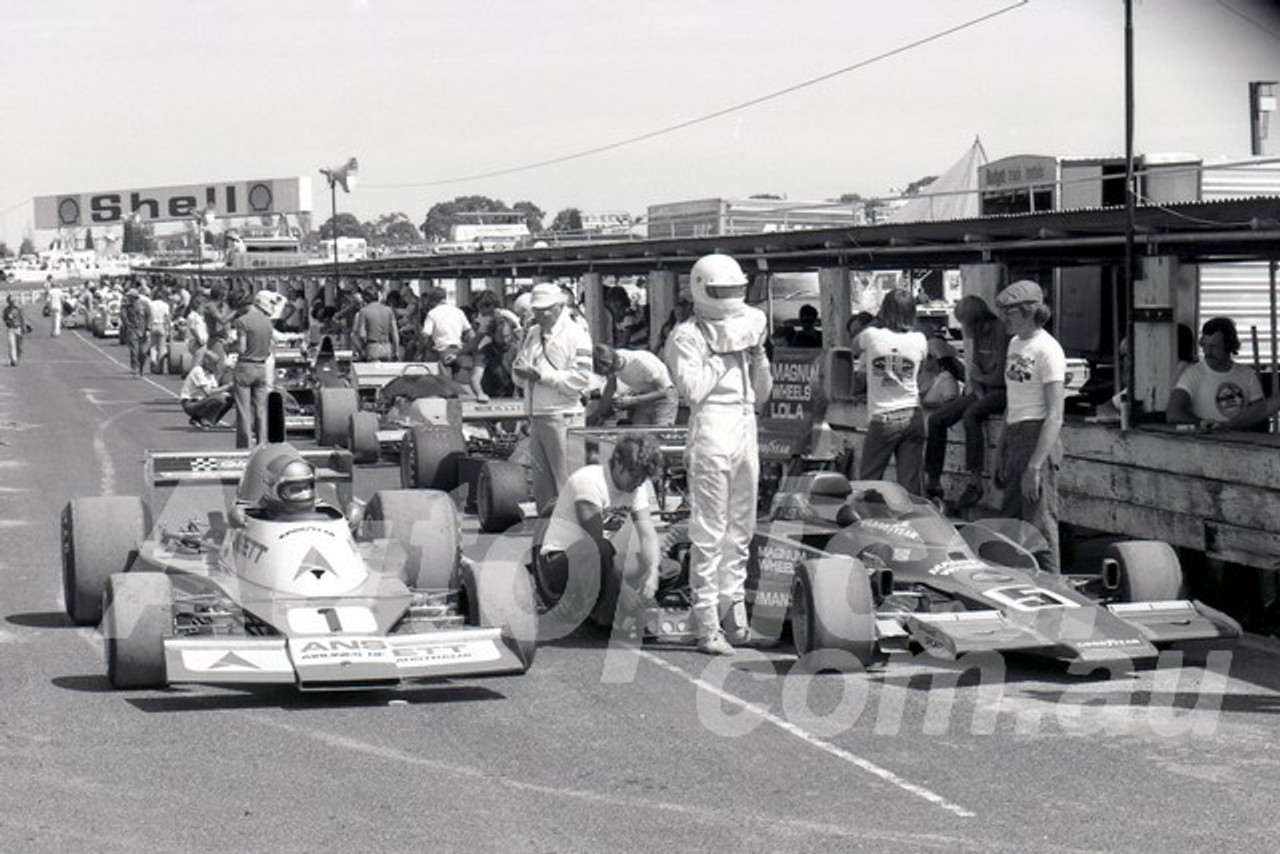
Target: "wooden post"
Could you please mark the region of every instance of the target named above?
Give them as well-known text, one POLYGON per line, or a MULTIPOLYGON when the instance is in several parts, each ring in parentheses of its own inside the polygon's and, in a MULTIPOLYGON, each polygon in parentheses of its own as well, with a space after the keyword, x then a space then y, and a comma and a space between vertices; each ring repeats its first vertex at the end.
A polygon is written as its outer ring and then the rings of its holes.
POLYGON ((995 311, 995 296, 1008 282, 1008 272, 1006 266, 997 262, 980 264, 960 265, 962 295, 974 294, 983 298, 991 309, 995 311))
POLYGON ((819 280, 820 313, 822 328, 823 344, 825 348, 840 347, 848 347, 850 343, 847 327, 852 314, 852 282, 847 266, 820 268, 818 272, 819 280))
POLYGON ((678 294, 678 277, 674 271, 662 269, 649 271, 647 278, 647 290, 650 336, 649 341, 651 349, 657 352, 661 330, 675 308, 678 294))
POLYGON ((470 305, 471 301, 472 287, 472 280, 469 278, 459 278, 455 280, 455 303, 459 308, 470 305))
MULTIPOLYGON (((1177 378, 1174 374, 1177 361, 1177 307, 1180 296, 1189 293, 1194 294, 1194 283, 1187 278, 1194 275, 1194 268, 1185 267, 1173 256, 1143 257, 1143 277, 1133 283, 1133 340, 1129 342, 1129 351, 1133 364, 1134 387, 1129 400, 1140 403, 1145 412, 1161 412, 1167 407, 1169 395, 1177 378)), ((1117 373, 1117 382, 1123 382, 1124 370, 1117 373)))
POLYGON ((590 272, 583 274, 580 279, 581 288, 585 298, 585 310, 593 342, 612 344, 613 324, 611 315, 604 306, 602 277, 600 273, 590 272))

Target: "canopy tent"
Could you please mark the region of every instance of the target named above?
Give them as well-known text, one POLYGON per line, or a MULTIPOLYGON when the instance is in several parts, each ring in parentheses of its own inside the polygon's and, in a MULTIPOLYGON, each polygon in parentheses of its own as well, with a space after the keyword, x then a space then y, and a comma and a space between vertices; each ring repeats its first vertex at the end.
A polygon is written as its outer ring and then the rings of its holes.
POLYGON ((973 144, 959 160, 944 173, 925 187, 919 195, 911 198, 889 216, 888 221, 896 223, 904 222, 939 221, 973 218, 979 216, 978 169, 987 162, 987 156, 979 138, 975 137, 973 144))

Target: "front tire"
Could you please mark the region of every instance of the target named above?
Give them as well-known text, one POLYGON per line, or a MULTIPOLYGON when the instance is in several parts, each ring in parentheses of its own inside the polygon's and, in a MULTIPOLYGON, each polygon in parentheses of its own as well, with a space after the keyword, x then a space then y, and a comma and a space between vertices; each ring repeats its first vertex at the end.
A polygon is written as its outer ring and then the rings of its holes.
POLYGON ((1120 595, 1124 602, 1145 602, 1179 600, 1185 598, 1185 587, 1180 562, 1174 549, 1165 541, 1129 541, 1113 543, 1106 550, 1105 557, 1115 560, 1119 564, 1120 595))
POLYGON ((468 613, 467 618, 468 625, 501 628, 503 642, 515 653, 522 663, 521 673, 527 671, 535 658, 538 620, 533 590, 527 571, 519 563, 511 561, 490 561, 482 565, 468 562, 463 568, 463 584, 467 594, 468 613))
POLYGON ((504 460, 489 460, 482 465, 477 476, 476 508, 481 530, 488 533, 497 533, 505 531, 523 519, 519 503, 529 500, 531 496, 528 473, 524 466, 504 460))
POLYGON ((380 447, 378 437, 379 420, 375 413, 366 411, 359 411, 351 415, 349 427, 350 444, 354 462, 358 464, 368 464, 378 462, 380 455, 380 447))
POLYGON ((109 576, 128 570, 138 544, 151 529, 150 511, 140 498, 133 496, 97 496, 72 500, 64 508, 61 519, 62 568, 65 611, 76 625, 97 625, 103 614, 103 596, 109 576))
POLYGON ((110 576, 106 586, 106 607, 103 624, 106 649, 108 679, 116 689, 159 688, 167 686, 167 673, 164 654, 164 638, 171 634, 173 625, 173 597, 170 579, 162 573, 145 573, 127 574, 117 573, 110 576))
POLYGON ((318 392, 315 411, 315 431, 317 444, 323 447, 345 447, 349 440, 348 431, 351 417, 358 409, 358 393, 352 388, 321 388, 318 392))
POLYGON ((374 536, 391 539, 399 544, 405 556, 405 563, 400 574, 408 585, 418 590, 455 590, 459 584, 457 570, 460 557, 460 526, 456 509, 449 496, 439 492, 416 490, 381 490, 374 494, 365 512, 366 531, 374 536))
POLYGON ((466 441, 460 431, 448 427, 416 425, 407 431, 401 445, 401 485, 405 488, 423 488, 450 491, 459 485, 459 471, 458 460, 467 453, 466 441))
POLYGON ((831 557, 806 561, 797 566, 793 582, 790 607, 791 631, 797 654, 807 670, 850 670, 849 653, 863 669, 877 660, 878 653, 875 635, 874 601, 866 568, 859 560, 843 557, 831 557))

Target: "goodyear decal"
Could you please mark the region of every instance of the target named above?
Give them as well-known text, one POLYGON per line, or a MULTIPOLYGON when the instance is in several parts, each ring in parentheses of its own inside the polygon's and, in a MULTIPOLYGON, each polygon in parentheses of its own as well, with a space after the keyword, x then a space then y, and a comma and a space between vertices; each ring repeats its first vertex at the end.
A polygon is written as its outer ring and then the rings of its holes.
POLYGON ((866 519, 859 523, 861 527, 879 531, 901 538, 915 540, 921 540, 920 534, 907 523, 875 519, 866 519))
POLYGON ((984 562, 974 559, 963 559, 961 560, 945 560, 935 565, 928 570, 930 575, 947 577, 964 570, 987 570, 987 566, 984 562))
POLYGON ((322 534, 331 538, 335 536, 331 530, 322 527, 314 526, 304 526, 291 529, 279 535, 278 539, 282 540, 300 533, 322 534))
POLYGON ((1114 638, 1103 639, 1079 642, 1074 645, 1081 649, 1098 648, 1114 648, 1138 645, 1145 645, 1145 641, 1138 638, 1128 638, 1126 639, 1114 638))

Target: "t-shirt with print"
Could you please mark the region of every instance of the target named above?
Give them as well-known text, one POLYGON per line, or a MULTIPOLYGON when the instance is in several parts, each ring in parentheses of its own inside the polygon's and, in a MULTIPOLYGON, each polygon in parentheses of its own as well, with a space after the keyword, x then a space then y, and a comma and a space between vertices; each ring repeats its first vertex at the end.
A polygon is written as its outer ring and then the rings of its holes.
POLYGON ((870 415, 875 416, 920 406, 918 373, 928 354, 928 342, 924 334, 918 331, 899 332, 878 327, 869 327, 859 334, 858 339, 863 349, 862 357, 867 373, 867 395, 870 415))
POLYGON ((613 482, 608 467, 601 464, 583 466, 569 476, 560 492, 543 538, 542 553, 566 550, 585 536, 578 522, 576 503, 585 501, 599 508, 607 528, 611 523, 637 511, 650 510, 656 503, 651 483, 647 480, 632 492, 622 492, 613 482))
POLYGON ((1199 420, 1217 423, 1225 423, 1244 409, 1248 404, 1261 399, 1264 395, 1256 372, 1247 365, 1236 363, 1226 372, 1215 371, 1202 360, 1188 366, 1177 379, 1176 387, 1187 392, 1191 400, 1191 411, 1199 420))
POLYGON ((1065 383, 1066 363, 1064 351, 1058 342, 1046 330, 1038 329, 1027 339, 1016 335, 1010 340, 1006 357, 1005 378, 1007 389, 1006 423, 1016 423, 1024 421, 1044 420, 1049 413, 1043 386, 1054 382, 1065 383))

